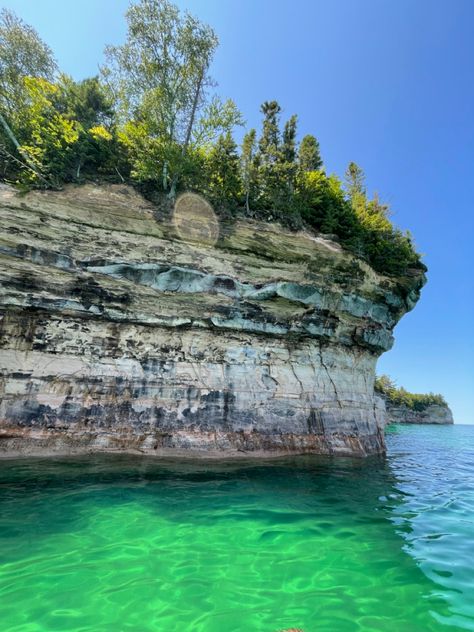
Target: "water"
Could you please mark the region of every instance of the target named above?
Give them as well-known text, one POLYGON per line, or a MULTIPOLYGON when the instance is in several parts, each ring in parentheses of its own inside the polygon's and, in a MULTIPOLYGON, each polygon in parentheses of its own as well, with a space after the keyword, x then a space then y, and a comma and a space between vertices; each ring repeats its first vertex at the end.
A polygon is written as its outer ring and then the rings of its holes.
POLYGON ((0 628, 1 632, 107 631, 272 632, 294 626, 308 632, 474 630, 474 426, 432 427, 400 427, 388 433, 388 459, 336 460, 307 457, 267 463, 176 463, 143 458, 98 456, 83 458, 0 461, 0 628))

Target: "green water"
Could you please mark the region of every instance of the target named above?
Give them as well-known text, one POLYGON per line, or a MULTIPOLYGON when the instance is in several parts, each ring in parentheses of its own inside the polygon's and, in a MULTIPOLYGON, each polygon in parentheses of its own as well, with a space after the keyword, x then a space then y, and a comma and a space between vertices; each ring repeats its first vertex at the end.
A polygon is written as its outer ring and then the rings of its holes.
POLYGON ((305 632, 474 630, 474 427, 401 427, 388 435, 389 454, 386 460, 331 460, 305 457, 267 463, 180 463, 141 458, 100 456, 70 459, 44 459, 0 462, 0 632, 107 631, 273 632, 290 627, 301 627, 305 632))

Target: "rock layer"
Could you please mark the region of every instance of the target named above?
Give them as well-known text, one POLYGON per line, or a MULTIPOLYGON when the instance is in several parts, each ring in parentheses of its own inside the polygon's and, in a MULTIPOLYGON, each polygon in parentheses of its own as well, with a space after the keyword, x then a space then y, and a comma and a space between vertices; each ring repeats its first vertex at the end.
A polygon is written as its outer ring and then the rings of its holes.
POLYGON ((415 305, 425 276, 417 270, 403 278, 385 278, 331 240, 305 232, 291 233, 277 225, 246 221, 222 223, 216 245, 185 241, 177 236, 172 221, 154 218, 153 208, 130 187, 88 185, 59 192, 32 192, 22 197, 6 187, 0 190, 2 236, 0 240, 0 368, 1 374, 0 449, 5 454, 71 453, 92 450, 138 450, 146 453, 223 455, 303 453, 362 455, 383 452, 383 407, 372 391, 377 357, 393 345, 392 329, 403 314, 415 305))
POLYGON ((415 410, 403 405, 396 405, 387 401, 385 402, 387 419, 387 423, 414 424, 454 424, 452 412, 449 407, 433 404, 428 406, 422 410, 415 410))

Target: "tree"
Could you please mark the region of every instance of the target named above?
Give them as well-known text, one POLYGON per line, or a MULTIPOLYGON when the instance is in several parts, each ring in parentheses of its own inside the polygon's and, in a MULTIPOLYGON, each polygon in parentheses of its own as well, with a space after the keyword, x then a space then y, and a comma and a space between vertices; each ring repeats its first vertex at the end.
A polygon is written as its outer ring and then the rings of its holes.
POLYGON ((51 50, 40 38, 35 29, 25 23, 12 12, 4 8, 0 13, 0 124, 3 132, 0 136, 0 141, 5 156, 14 162, 35 173, 37 177, 42 177, 34 160, 21 145, 14 131, 14 119, 25 106, 25 101, 28 97, 24 81, 26 77, 33 77, 48 80, 52 79, 56 70, 56 64, 51 50), (16 156, 10 152, 16 152, 16 156))
POLYGON ((163 162, 157 166, 161 171, 161 180, 165 189, 169 189, 172 198, 181 174, 180 161, 170 162, 168 154, 176 155, 176 146, 180 147, 183 160, 187 151, 196 147, 194 135, 197 130, 215 138, 233 127, 240 119, 234 104, 230 101, 223 105, 217 97, 210 99, 208 91, 214 84, 209 74, 209 69, 218 41, 214 30, 188 13, 181 14, 177 7, 166 0, 140 0, 135 4, 131 5, 126 14, 128 30, 125 45, 106 47, 107 64, 103 69, 103 73, 117 101, 122 120, 130 120, 146 127, 147 134, 152 138, 159 139, 170 151, 163 151, 163 162))
POLYGON ((239 171, 239 158, 237 150, 237 146, 232 137, 231 132, 227 133, 219 137, 216 144, 210 151, 206 161, 207 169, 207 185, 210 197, 216 206, 232 210, 236 208, 240 199, 242 187, 239 171))
POLYGON ((307 134, 303 138, 300 144, 298 154, 299 169, 305 172, 320 170, 323 165, 320 153, 319 141, 312 135, 307 134))
POLYGON ((246 212, 250 213, 250 199, 252 195, 255 195, 256 184, 256 172, 257 172, 255 163, 256 141, 256 129, 251 129, 243 138, 241 154, 241 166, 243 186, 245 198, 245 204, 246 212))
POLYGON ((346 190, 351 200, 353 200, 357 195, 361 195, 365 197, 366 193, 365 182, 365 175, 362 169, 354 162, 350 162, 346 170, 345 175, 346 190))
POLYGON ((297 120, 297 115, 292 115, 289 120, 285 123, 282 142, 281 153, 283 162, 294 164, 296 157, 296 142, 297 120))
POLYGON ((64 181, 73 147, 79 137, 79 127, 77 121, 70 120, 60 112, 59 104, 61 97, 61 92, 59 86, 40 78, 26 77, 24 80, 27 99, 27 106, 22 109, 16 120, 19 138, 21 142, 19 149, 22 155, 27 155, 33 169, 23 174, 23 180, 34 182, 40 179, 49 186, 59 186, 64 181))
POLYGON ((23 104, 23 98, 25 91, 23 79, 27 76, 52 80, 56 71, 56 64, 51 49, 40 38, 35 29, 25 23, 12 12, 3 8, 0 13, 0 108, 7 115, 23 104))
POLYGON ((66 75, 62 75, 59 82, 60 94, 58 108, 63 116, 69 120, 74 121, 78 132, 78 138, 70 155, 70 177, 78 181, 83 168, 91 173, 96 173, 101 169, 107 169, 112 170, 112 163, 117 163, 120 151, 115 134, 114 112, 110 98, 97 77, 93 77, 77 82, 66 75))
POLYGON ((276 101, 268 101, 263 103, 260 109, 263 115, 262 132, 258 144, 258 151, 256 155, 256 163, 258 170, 258 187, 259 191, 258 204, 263 209, 268 210, 275 209, 279 199, 281 170, 279 168, 281 164, 281 137, 279 123, 281 108, 276 101))
POLYGON ((296 181, 297 169, 296 157, 297 153, 296 139, 297 129, 297 116, 293 114, 285 124, 282 137, 281 149, 279 153, 279 160, 280 164, 278 169, 280 182, 277 205, 284 211, 291 213, 293 211, 294 199, 294 193, 296 181))
POLYGON ((349 203, 345 199, 340 180, 334 175, 327 176, 323 171, 301 171, 298 176, 297 194, 300 200, 301 211, 304 220, 319 231, 338 234, 343 239, 348 239, 357 233, 356 218, 349 203))
POLYGON ((279 159, 280 141, 279 119, 281 108, 276 101, 267 101, 262 104, 261 108, 261 112, 264 116, 262 127, 262 134, 259 140, 259 157, 261 164, 266 165, 274 164, 279 159))

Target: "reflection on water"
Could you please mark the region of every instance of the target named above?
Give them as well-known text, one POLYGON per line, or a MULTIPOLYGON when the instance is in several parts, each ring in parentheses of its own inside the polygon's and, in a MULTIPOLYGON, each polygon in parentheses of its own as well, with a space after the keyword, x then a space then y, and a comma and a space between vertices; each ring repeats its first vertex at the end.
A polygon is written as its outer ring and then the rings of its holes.
POLYGON ((274 631, 299 626, 307 632, 453 630, 474 629, 474 589, 472 567, 474 520, 474 427, 401 427, 388 435, 389 458, 362 460, 304 457, 261 463, 240 461, 231 463, 159 461, 147 458, 98 456, 82 458, 5 461, 0 463, 0 618, 2 631, 179 631, 188 632, 274 631))

